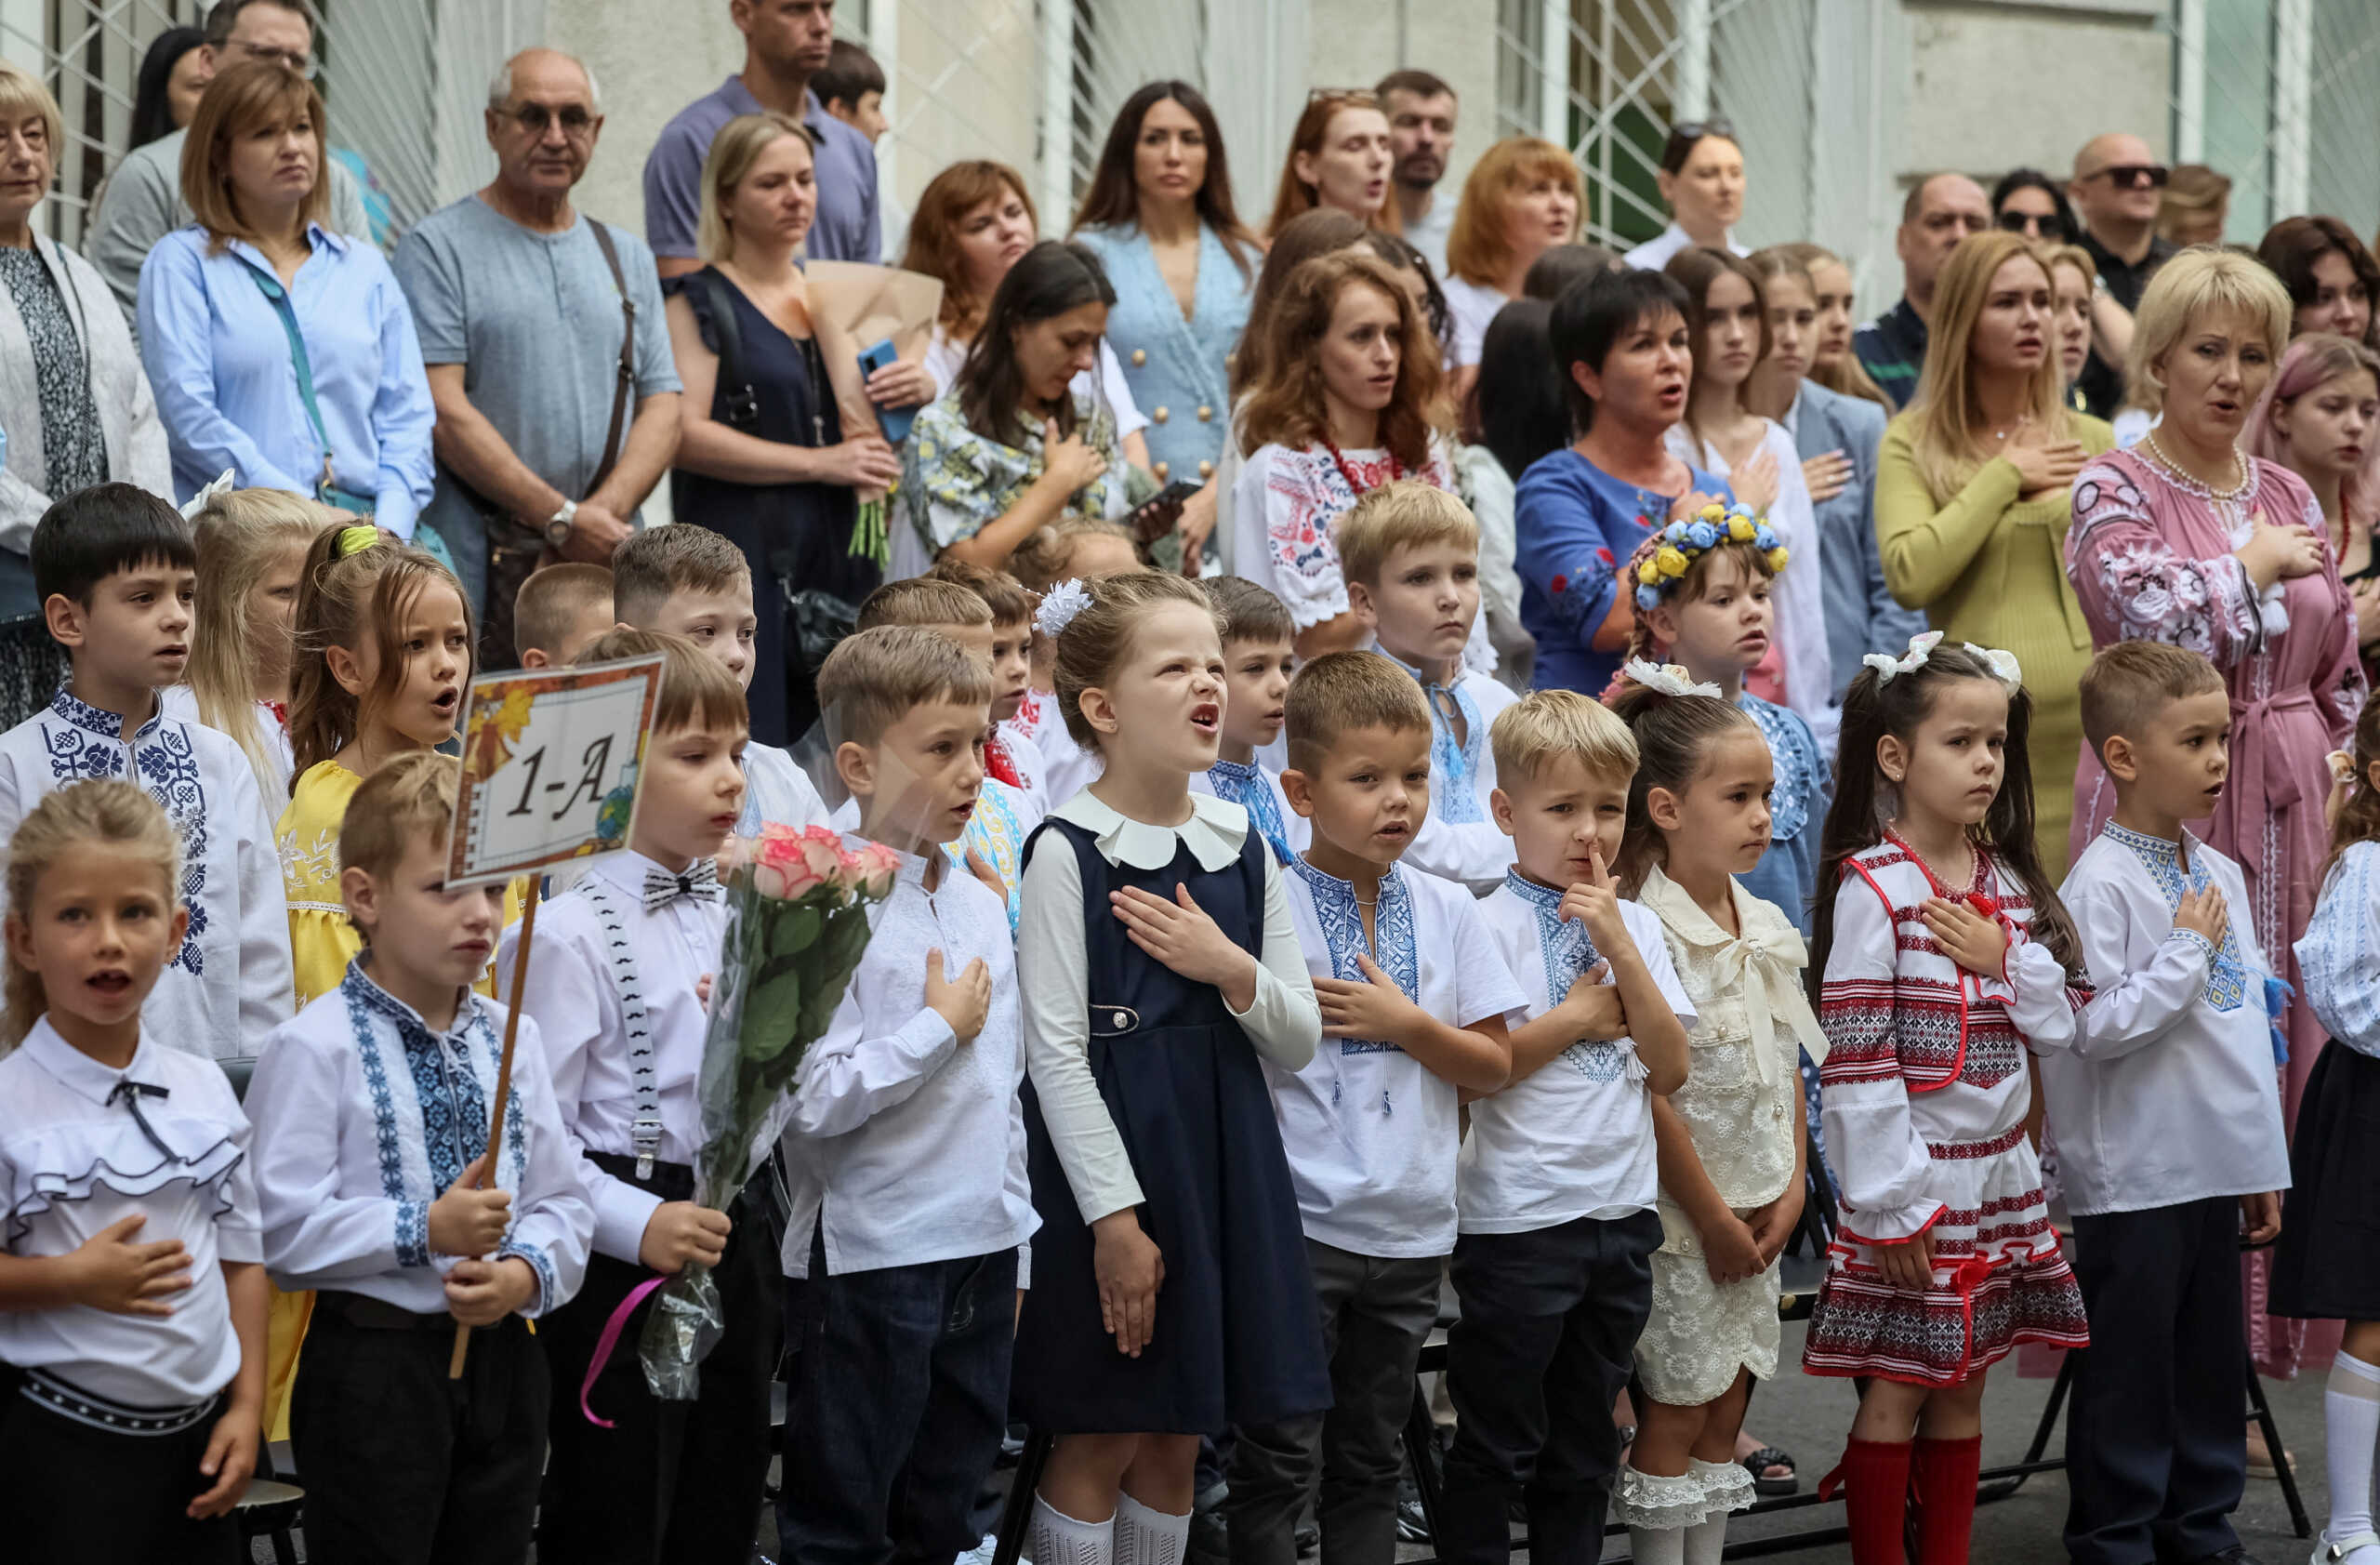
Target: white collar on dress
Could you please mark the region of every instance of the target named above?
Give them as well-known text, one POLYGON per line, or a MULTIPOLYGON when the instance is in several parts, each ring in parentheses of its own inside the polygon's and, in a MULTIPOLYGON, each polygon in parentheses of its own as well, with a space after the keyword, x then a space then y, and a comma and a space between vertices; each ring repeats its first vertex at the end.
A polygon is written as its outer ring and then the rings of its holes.
POLYGON ((1778 908, 1749 893, 1737 877, 1728 878, 1739 934, 1731 935, 1657 865, 1650 869, 1634 900, 1656 913, 1681 940, 1698 948, 1724 947, 1741 938, 1794 965, 1807 960, 1801 935, 1778 908))
POLYGON ((1174 827, 1156 825, 1129 818, 1085 789, 1051 813, 1053 818, 1064 819, 1092 833, 1096 848, 1108 862, 1148 871, 1161 870, 1172 862, 1178 842, 1188 847, 1202 869, 1209 872, 1220 870, 1237 859, 1248 832, 1248 815, 1240 804, 1209 793, 1190 793, 1191 815, 1174 827))
POLYGON ((104 1065, 66 1041, 55 1028, 45 1013, 18 1046, 64 1086, 104 1107, 119 1082, 129 1079, 150 1085, 163 1085, 163 1076, 157 1066, 157 1052, 145 1029, 141 1032, 131 1062, 121 1070, 104 1065))

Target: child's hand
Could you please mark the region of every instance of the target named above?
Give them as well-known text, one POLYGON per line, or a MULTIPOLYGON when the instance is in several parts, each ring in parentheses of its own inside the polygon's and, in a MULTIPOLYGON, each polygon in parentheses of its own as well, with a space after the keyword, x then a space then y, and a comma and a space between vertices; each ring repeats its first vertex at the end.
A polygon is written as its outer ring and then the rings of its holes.
POLYGON ((1756 1277, 1765 1270, 1768 1260, 1752 1227, 1741 1219, 1727 1212, 1722 1220, 1699 1232, 1709 1274, 1715 1284, 1727 1285, 1756 1277))
POLYGON ((991 993, 991 983, 985 962, 980 958, 973 959, 955 980, 945 978, 944 952, 938 948, 930 950, 927 957, 924 993, 926 1007, 943 1016, 961 1044, 974 1040, 986 1019, 991 993))
POLYGON ((2180 900, 2172 922, 2176 931, 2190 930, 2219 948, 2228 927, 2228 905, 2222 893, 2211 883, 2202 891, 2186 893, 2180 900))
POLYGON ((469 1165, 455 1184, 431 1205, 428 1217, 428 1238, 432 1253, 455 1256, 477 1257, 487 1253, 499 1244, 509 1224, 510 1195, 499 1188, 483 1189, 475 1187, 487 1173, 490 1156, 484 1153, 469 1165))
POLYGON ((1138 887, 1125 887, 1111 893, 1111 907, 1133 943, 1183 978, 1222 988, 1250 973, 1257 958, 1235 943, 1194 900, 1185 884, 1178 884, 1174 900, 1170 901, 1138 887))
POLYGON ((639 1261, 651 1270, 673 1277, 691 1262, 715 1267, 723 1257, 724 1245, 733 1227, 727 1214, 685 1200, 662 1203, 649 1219, 640 1242, 639 1261))
POLYGON ((1931 1229, 1909 1240, 1874 1246, 1873 1251, 1879 1270, 1888 1284, 1902 1291, 1922 1293, 1931 1291, 1935 1246, 1931 1229))
POLYGON ((1996 921, 1985 918, 1965 904, 1931 897, 1920 906, 1921 917, 1941 948, 1960 968, 1984 977, 2003 977, 2005 955, 2010 943, 2008 934, 1996 921))
POLYGON ((1755 1213, 1749 1225, 1759 1246, 1765 1268, 1778 1260, 1799 1221, 1804 1206, 1805 1184, 1797 1178, 1774 1200, 1755 1213))
POLYGON ((2244 1238, 2252 1245, 2267 1244, 2278 1239, 2281 1227, 2281 1198, 2277 1192, 2260 1192, 2240 1197, 2244 1238))
POLYGON ((190 1258, 180 1240, 134 1242, 130 1237, 145 1224, 145 1215, 136 1214, 109 1226, 77 1249, 73 1257, 76 1274, 75 1302, 111 1313, 151 1318, 170 1317, 173 1307, 162 1300, 191 1287, 190 1258))
POLYGON ((1588 879, 1568 888, 1556 909, 1558 920, 1579 920, 1599 951, 1607 951, 1628 942, 1629 937, 1620 917, 1616 888, 1603 859, 1599 845, 1591 846, 1588 879))
POLYGON ((711 974, 704 974, 698 979, 695 988, 699 1004, 707 1009, 709 1003, 715 975, 711 974))
POLYGON ((1161 1251, 1141 1227, 1137 1213, 1128 1208, 1104 1217, 1094 1224, 1094 1275, 1100 1293, 1103 1328, 1114 1335, 1120 1353, 1137 1359, 1154 1335, 1156 1296, 1164 1283, 1165 1268, 1161 1251))
POLYGON ((198 1521, 228 1514, 245 1495, 255 1470, 261 1433, 259 1409, 234 1403, 213 1425, 206 1451, 200 1465, 201 1475, 214 1481, 186 1506, 186 1517, 198 1521))
POLYGON ((493 1325, 525 1306, 536 1296, 536 1278, 526 1261, 513 1255, 492 1261, 474 1259, 458 1260, 445 1275, 444 1289, 448 1311, 460 1324, 475 1328, 493 1325))
POLYGON ((965 861, 968 870, 983 884, 1006 903, 1009 895, 1009 889, 997 872, 973 846, 970 845, 966 848, 965 861))
POLYGON ((1419 1007, 1404 994, 1390 976, 1368 957, 1359 954, 1356 960, 1368 981, 1359 982, 1316 977, 1313 981, 1326 1038, 1351 1039, 1401 1043, 1419 1015, 1419 1007))
POLYGON ((1600 960, 1573 982, 1561 1005, 1570 1026, 1576 1030, 1578 1041, 1596 1042, 1616 1041, 1628 1035, 1628 1024, 1617 987, 1609 981, 1609 962, 1600 960))

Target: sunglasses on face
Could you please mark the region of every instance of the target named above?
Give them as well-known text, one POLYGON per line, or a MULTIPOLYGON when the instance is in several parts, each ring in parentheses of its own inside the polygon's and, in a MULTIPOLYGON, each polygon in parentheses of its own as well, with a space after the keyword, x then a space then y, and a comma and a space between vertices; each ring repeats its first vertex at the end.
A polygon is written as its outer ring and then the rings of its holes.
POLYGON ((532 102, 503 112, 504 116, 512 120, 526 133, 535 136, 543 136, 550 126, 558 122, 565 136, 575 139, 586 136, 593 124, 593 117, 584 107, 573 105, 563 108, 557 114, 543 105, 532 102))
POLYGON ((1685 122, 1673 125, 1671 129, 1671 137, 1697 142, 1706 137, 1716 137, 1730 140, 1737 140, 1737 133, 1730 120, 1724 118, 1712 118, 1708 120, 1685 122))
POLYGON ((1371 89, 1316 87, 1310 90, 1306 100, 1308 104, 1327 101, 1344 106, 1362 107, 1377 107, 1380 102, 1377 96, 1371 89))
POLYGON ((2116 189, 2164 188, 2171 174, 2169 168, 2161 165, 2118 165, 2097 170, 2091 178, 2107 178, 2116 189))
POLYGON ((2058 227, 2056 215, 2005 210, 1997 215, 1997 226, 2002 230, 2035 238, 2044 237, 2058 227))

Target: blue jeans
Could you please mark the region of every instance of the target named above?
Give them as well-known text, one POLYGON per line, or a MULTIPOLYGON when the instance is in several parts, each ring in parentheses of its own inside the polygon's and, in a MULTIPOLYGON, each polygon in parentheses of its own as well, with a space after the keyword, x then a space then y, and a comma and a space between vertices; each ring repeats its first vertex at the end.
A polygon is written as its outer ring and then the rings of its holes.
POLYGON ((985 1497, 1005 1427, 1016 1306, 1016 1253, 1012 1249, 981 1256, 827 1276, 822 1234, 813 1240, 808 1280, 787 1280, 786 1336, 793 1354, 784 1437, 784 1480, 778 1506, 781 1551, 790 1565, 882 1565, 892 1559, 943 1565, 979 1544, 994 1523, 996 1505, 985 1497))

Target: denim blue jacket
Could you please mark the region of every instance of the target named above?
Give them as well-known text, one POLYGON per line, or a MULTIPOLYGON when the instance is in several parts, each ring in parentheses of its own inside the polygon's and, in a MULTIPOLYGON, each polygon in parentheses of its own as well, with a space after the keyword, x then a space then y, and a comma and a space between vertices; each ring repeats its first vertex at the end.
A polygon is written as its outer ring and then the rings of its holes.
POLYGON ((1194 315, 1186 320, 1157 265, 1150 244, 1136 227, 1090 228, 1074 236, 1096 252, 1118 297, 1109 317, 1106 338, 1122 364, 1135 404, 1150 422, 1144 434, 1158 477, 1169 480, 1204 481, 1222 458, 1229 421, 1228 359, 1235 352, 1247 321, 1254 272, 1262 258, 1250 251, 1245 274, 1215 230, 1201 225, 1194 315))

